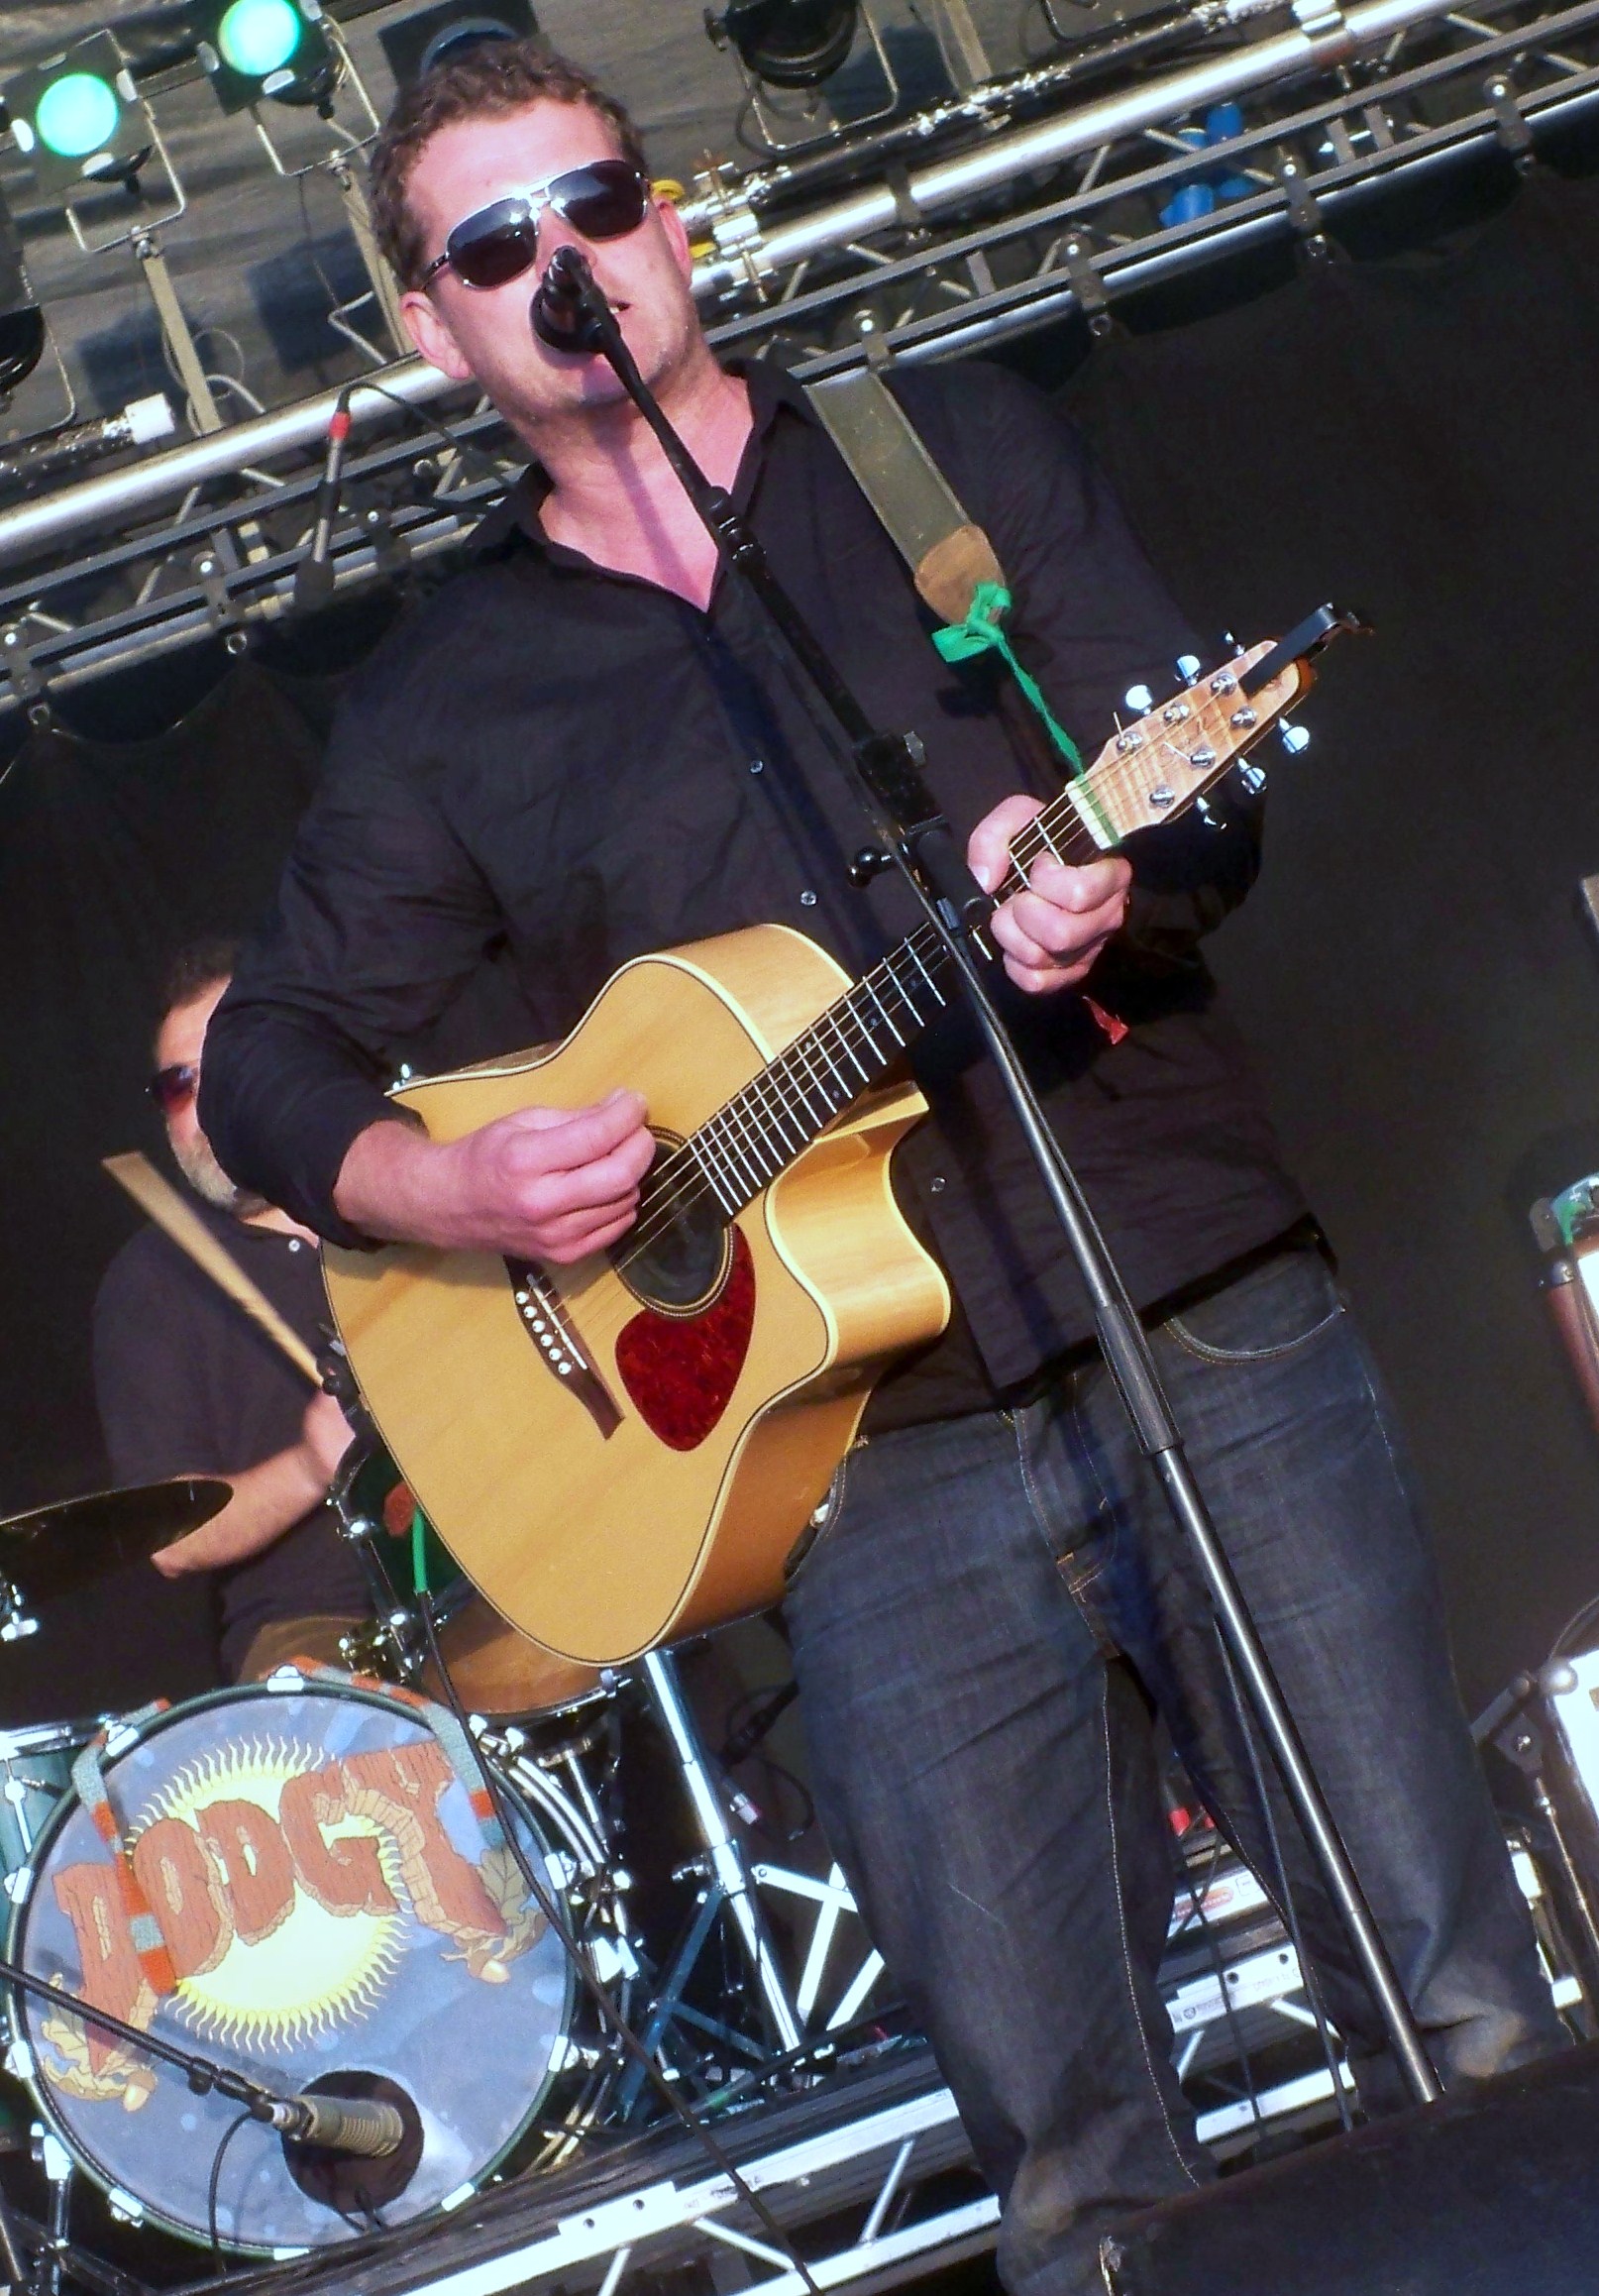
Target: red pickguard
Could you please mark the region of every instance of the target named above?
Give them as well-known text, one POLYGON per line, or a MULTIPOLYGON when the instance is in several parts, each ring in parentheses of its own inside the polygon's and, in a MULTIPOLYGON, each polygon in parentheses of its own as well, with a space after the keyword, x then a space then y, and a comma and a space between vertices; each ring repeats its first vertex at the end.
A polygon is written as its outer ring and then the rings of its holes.
POLYGON ((673 1450, 693 1451, 708 1436, 723 1414, 745 1363, 753 1327, 756 1289, 753 1263, 747 1241, 735 1226, 731 1264, 721 1292, 707 1308, 693 1316, 671 1316, 645 1308, 625 1326, 616 1344, 615 1359, 621 1381, 642 1419, 656 1437, 673 1450))

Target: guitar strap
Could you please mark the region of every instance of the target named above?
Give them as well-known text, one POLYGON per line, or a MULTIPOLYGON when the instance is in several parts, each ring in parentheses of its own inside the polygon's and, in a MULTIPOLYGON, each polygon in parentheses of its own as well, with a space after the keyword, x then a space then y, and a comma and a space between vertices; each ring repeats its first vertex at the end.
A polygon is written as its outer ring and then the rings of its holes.
POLYGON ((944 625, 932 633, 933 643, 945 661, 960 661, 990 650, 999 653, 1072 773, 1081 775, 1085 765, 1075 742, 1053 716, 1038 686, 1016 658, 1001 624, 1013 601, 1001 563, 986 530, 969 517, 923 440, 876 370, 865 366, 803 387, 811 407, 909 569, 917 593, 944 625))
POLYGON ((809 403, 910 570, 917 593, 945 624, 965 623, 981 584, 1008 587, 998 557, 985 531, 971 520, 913 425, 876 371, 863 367, 803 387, 809 403))

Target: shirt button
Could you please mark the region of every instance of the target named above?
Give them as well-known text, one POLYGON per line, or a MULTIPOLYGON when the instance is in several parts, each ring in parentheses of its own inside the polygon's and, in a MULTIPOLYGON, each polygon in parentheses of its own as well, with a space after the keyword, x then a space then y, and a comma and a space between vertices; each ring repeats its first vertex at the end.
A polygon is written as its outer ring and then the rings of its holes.
POLYGON ((816 905, 818 896, 814 890, 806 889, 800 892, 800 898, 801 907, 811 908, 816 905))
POLYGON ((945 1176, 940 1174, 936 1174, 931 1176, 928 1182, 929 1193, 937 1194, 943 1192, 947 1184, 945 1176))
POLYGON ((290 1239, 288 1243, 289 1252, 298 1253, 301 1248, 301 1243, 299 1239, 290 1239))
POLYGON ((753 775, 760 775, 764 769, 764 760, 758 757, 750 762, 748 771, 753 775))

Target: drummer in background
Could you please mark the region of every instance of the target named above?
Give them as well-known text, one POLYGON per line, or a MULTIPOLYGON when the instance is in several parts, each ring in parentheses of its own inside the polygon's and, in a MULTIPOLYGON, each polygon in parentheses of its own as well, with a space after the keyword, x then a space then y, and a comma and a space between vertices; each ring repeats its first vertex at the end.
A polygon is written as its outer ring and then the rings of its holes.
MULTIPOLYGON (((215 1571, 220 1601, 222 1662, 230 1680, 257 1680, 296 1655, 339 1665, 339 1637, 369 1616, 370 1606, 356 1555, 338 1535, 324 1495, 352 1435, 338 1402, 323 1393, 308 1399, 305 1381, 242 1311, 158 1228, 148 1225, 123 1248, 103 1278, 93 1311, 94 1372, 101 1421, 114 1475, 124 1484, 182 1475, 218 1476, 233 1483, 233 1497, 220 1513, 153 1558, 163 1576, 215 1571)), ((327 1315, 315 1236, 274 1207, 236 1188, 220 1167, 197 1121, 195 1101, 205 1031, 232 973, 236 944, 211 940, 182 952, 168 976, 149 1092, 162 1113, 170 1149, 208 1227, 307 1346, 318 1349, 327 1315)))

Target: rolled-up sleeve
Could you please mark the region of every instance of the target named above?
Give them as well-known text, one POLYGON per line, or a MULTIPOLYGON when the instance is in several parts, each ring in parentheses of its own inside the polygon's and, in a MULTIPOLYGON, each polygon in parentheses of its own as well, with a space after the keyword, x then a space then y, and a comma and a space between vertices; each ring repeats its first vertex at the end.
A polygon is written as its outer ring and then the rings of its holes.
POLYGON ((397 761, 383 750, 378 716, 356 698, 337 724, 323 789, 297 833, 272 912, 243 958, 206 1035, 199 1110, 201 1122, 226 1172, 335 1243, 358 1246, 368 1241, 338 1216, 332 1193, 350 1145, 372 1123, 395 1114, 383 1091, 403 1045, 433 1022, 479 965, 499 922, 491 892, 446 820, 435 793, 443 770, 423 756, 397 761))

